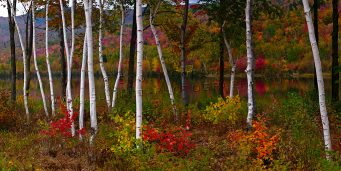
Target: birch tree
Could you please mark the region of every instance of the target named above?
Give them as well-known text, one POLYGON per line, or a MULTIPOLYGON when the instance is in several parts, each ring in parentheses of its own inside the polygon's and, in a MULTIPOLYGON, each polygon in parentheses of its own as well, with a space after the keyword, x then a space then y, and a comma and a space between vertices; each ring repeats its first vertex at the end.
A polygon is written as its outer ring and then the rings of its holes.
POLYGON ((24 68, 24 83, 23 88, 24 106, 26 115, 28 122, 30 118, 30 116, 28 106, 28 100, 26 91, 27 81, 27 70, 26 53, 25 46, 24 46, 22 37, 20 29, 17 22, 16 17, 14 10, 14 8, 10 0, 7 0, 8 3, 11 9, 12 18, 13 18, 18 34, 20 44, 22 51, 23 62, 24 68))
POLYGON ((253 83, 254 74, 254 70, 253 68, 254 64, 254 60, 252 42, 252 25, 251 27, 252 21, 252 6, 253 0, 247 0, 246 3, 247 1, 245 12, 246 20, 246 39, 247 59, 247 67, 245 73, 246 71, 247 77, 248 99, 248 108, 247 123, 247 127, 250 128, 252 127, 252 118, 254 114, 255 110, 254 90, 253 86, 254 82, 253 83))
MULTIPOLYGON (((318 46, 316 40, 315 34, 314 32, 314 28, 310 11, 309 3, 308 0, 302 0, 302 4, 303 2, 305 16, 308 28, 310 42, 313 54, 314 61, 316 72, 318 89, 319 99, 319 104, 321 116, 323 131, 324 140, 325 148, 326 151, 331 151, 332 149, 331 141, 330 136, 330 132, 328 116, 326 108, 325 99, 325 95, 324 84, 322 68, 321 63, 318 46)), ((327 152, 326 156, 328 160, 329 159, 331 159, 327 152)))
POLYGON ((90 107, 90 117, 91 131, 90 144, 92 144, 98 129, 97 123, 96 108, 96 100, 95 85, 93 67, 93 44, 92 25, 92 21, 91 17, 92 13, 92 0, 84 0, 85 17, 86 21, 87 48, 88 58, 87 57, 88 63, 88 69, 89 87, 90 107))
POLYGON ((34 0, 31 1, 32 7, 32 12, 33 32, 33 50, 34 64, 37 77, 41 94, 43 103, 44 110, 47 117, 49 116, 46 103, 45 95, 43 85, 40 74, 37 62, 36 47, 36 42, 35 25, 35 13, 34 0))
POLYGON ((236 66, 232 53, 232 50, 229 42, 228 42, 224 28, 225 24, 225 23, 224 21, 222 28, 224 42, 228 53, 229 58, 229 62, 231 66, 231 70, 230 87, 230 92, 229 96, 232 98, 233 97, 234 89, 234 82, 235 78, 236 66))
POLYGON ((118 89, 118 85, 122 70, 123 51, 123 33, 124 29, 125 15, 125 11, 123 1, 120 2, 121 15, 120 32, 120 36, 119 45, 120 43, 119 52, 119 56, 118 71, 116 79, 114 86, 113 95, 112 104, 112 108, 116 107, 115 106, 117 94, 118 89))
POLYGON ((149 17, 150 23, 150 27, 154 36, 159 57, 159 58, 162 68, 166 82, 169 94, 172 107, 173 107, 174 119, 177 120, 177 112, 175 103, 173 90, 172 87, 168 74, 164 58, 163 59, 163 55, 160 41, 156 29, 154 25, 154 21, 158 10, 161 4, 161 1, 158 1, 154 11, 153 10, 151 6, 150 9, 150 19, 149 17))
POLYGON ((137 140, 141 139, 142 113, 142 81, 143 77, 142 73, 143 55, 143 26, 142 5, 142 0, 136 0, 136 12, 137 32, 137 57, 136 78, 136 84, 135 88, 136 96, 136 138, 137 140))
POLYGON ((49 21, 48 12, 49 6, 49 0, 47 0, 46 3, 46 11, 45 20, 46 28, 45 39, 46 57, 46 61, 48 72, 49 79, 51 102, 51 109, 53 117, 55 114, 55 102, 54 93, 53 80, 52 75, 51 68, 49 60, 49 45, 48 47, 49 38, 48 40, 49 34, 49 21))
MULTIPOLYGON (((9 2, 7 2, 8 8, 7 6, 8 14, 8 20, 9 26, 10 40, 11 58, 11 100, 14 105, 16 102, 16 77, 17 79, 16 70, 16 59, 15 44, 15 40, 14 36, 15 30, 15 26, 13 18, 11 12, 12 11, 10 7, 9 2)), ((13 4, 14 12, 16 11, 16 7, 17 1, 15 0, 13 0, 13 4)))
MULTIPOLYGON (((71 69, 72 63, 72 57, 74 49, 74 5, 73 0, 72 0, 71 13, 71 22, 72 28, 71 32, 72 36, 71 49, 71 53, 70 53, 67 40, 65 17, 64 13, 64 9, 63 0, 60 0, 60 5, 62 20, 63 33, 64 43, 67 61, 67 86, 66 95, 67 105, 67 109, 69 113, 69 117, 71 118, 73 117, 73 113, 72 102, 71 81, 72 67, 71 69)), ((74 124, 72 121, 71 130, 72 136, 76 135, 75 134, 75 129, 74 124)))
POLYGON ((110 97, 109 82, 108 77, 104 66, 103 59, 103 55, 102 57, 103 51, 102 38, 102 34, 103 16, 103 8, 104 2, 103 0, 99 0, 99 10, 100 14, 99 31, 99 57, 100 67, 102 74, 104 80, 105 92, 106 101, 108 109, 110 108, 110 97))
MULTIPOLYGON (((87 53, 87 35, 85 32, 83 47, 83 54, 82 58, 81 73, 80 90, 80 99, 79 116, 79 130, 82 130, 84 127, 84 96, 85 78, 86 67, 87 53)), ((80 138, 82 138, 81 136, 80 134, 80 138)))

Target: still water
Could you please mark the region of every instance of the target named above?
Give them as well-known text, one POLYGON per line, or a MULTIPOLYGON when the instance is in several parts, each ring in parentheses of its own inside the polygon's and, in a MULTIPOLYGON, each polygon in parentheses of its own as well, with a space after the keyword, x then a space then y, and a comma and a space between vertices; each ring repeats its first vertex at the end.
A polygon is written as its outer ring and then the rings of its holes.
MULTIPOLYGON (((279 99, 285 98, 289 91, 295 91, 302 95, 312 90, 314 85, 312 84, 314 83, 312 78, 287 79, 273 78, 271 79, 257 78, 255 80, 255 92, 256 100, 264 104, 268 104, 272 102, 273 98, 279 99)), ((189 103, 194 103, 202 101, 206 101, 212 98, 219 96, 219 80, 215 78, 204 78, 200 79, 188 79, 186 83, 186 89, 188 96, 189 103)), ((143 81, 143 92, 144 100, 161 100, 159 101, 167 100, 168 91, 163 77, 161 75, 160 77, 146 78, 143 81)), ((247 95, 247 83, 246 78, 236 78, 235 85, 235 90, 234 94, 246 99, 247 95)), ((105 104, 104 84, 102 77, 97 77, 95 81, 96 83, 96 96, 98 100, 98 104, 105 104)), ((171 78, 172 83, 177 103, 181 103, 181 84, 180 79, 171 78)), ((38 81, 36 79, 32 79, 31 84, 30 99, 40 99, 41 95, 40 94, 38 81)), ((74 99, 79 97, 79 89, 80 81, 79 77, 74 76, 72 86, 74 99)), ((62 95, 61 78, 57 77, 54 80, 54 90, 57 97, 62 95)), ((118 93, 119 97, 125 96, 126 92, 126 76, 119 83, 119 89, 118 93)), ((10 79, 0 79, 0 85, 1 89, 6 89, 10 90, 10 79)), ((43 83, 45 91, 45 95, 49 98, 49 86, 47 77, 43 77, 43 83)), ((331 88, 330 79, 325 80, 326 97, 330 97, 331 88)), ((17 90, 18 95, 22 95, 23 80, 17 80, 17 90)), ((224 92, 227 96, 229 93, 229 78, 226 78, 224 86, 224 92)), ((111 93, 114 85, 114 79, 110 78, 110 83, 111 93)), ((85 92, 88 92, 87 81, 86 83, 85 92)), ((88 98, 88 93, 85 93, 85 98, 88 98)))

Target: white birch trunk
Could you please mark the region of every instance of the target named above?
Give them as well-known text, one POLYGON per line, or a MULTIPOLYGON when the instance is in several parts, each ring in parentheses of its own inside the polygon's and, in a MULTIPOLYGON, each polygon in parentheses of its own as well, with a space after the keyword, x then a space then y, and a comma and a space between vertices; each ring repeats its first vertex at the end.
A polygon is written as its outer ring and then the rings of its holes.
MULTIPOLYGON (((302 0, 304 7, 304 11, 307 24, 308 28, 309 36, 310 41, 315 65, 317 79, 319 98, 319 102, 321 117, 323 129, 323 133, 324 139, 325 149, 327 152, 332 150, 331 140, 330 136, 330 132, 328 116, 326 108, 325 99, 324 81, 323 79, 321 63, 318 46, 316 40, 311 14, 308 0, 302 0)), ((328 153, 326 153, 326 154, 327 159, 331 159, 328 153)))
POLYGON ((231 70, 230 87, 230 95, 229 95, 232 99, 234 92, 234 85, 235 75, 236 65, 233 58, 232 51, 230 44, 227 39, 226 36, 224 28, 225 22, 224 23, 222 27, 223 29, 223 37, 224 41, 228 54, 229 58, 229 62, 231 66, 231 70))
POLYGON ((24 106, 27 119, 28 123, 30 119, 30 117, 28 105, 28 99, 26 91, 27 79, 27 66, 26 55, 26 51, 25 46, 24 46, 22 37, 21 32, 16 19, 16 14, 13 6, 10 0, 8 0, 9 4, 10 4, 11 12, 18 34, 19 40, 21 46, 22 52, 23 61, 24 69, 24 83, 23 88, 24 106))
POLYGON ((160 42, 156 29, 154 25, 154 20, 158 9, 161 3, 161 1, 159 1, 154 11, 150 7, 150 19, 149 17, 150 22, 150 26, 155 39, 156 44, 160 62, 162 67, 168 90, 173 111, 175 118, 177 118, 177 112, 175 102, 174 95, 172 87, 168 74, 165 62, 163 56, 162 50, 160 42))
MULTIPOLYGON (((62 0, 60 0, 60 5, 62 20, 63 29, 63 33, 65 48, 67 60, 67 87, 66 91, 67 109, 69 113, 69 117, 72 118, 73 116, 72 98, 71 85, 71 75, 72 67, 71 69, 72 63, 72 59, 74 47, 74 14, 73 1, 72 4, 71 11, 71 15, 72 33, 71 52, 70 54, 67 40, 66 24, 65 21, 64 10, 64 6, 62 0)), ((71 131, 73 137, 75 134, 75 130, 74 123, 72 120, 71 131)))
POLYGON ((114 108, 116 103, 117 94, 118 88, 118 84, 120 79, 122 67, 123 53, 123 33, 124 29, 125 15, 125 11, 123 5, 123 3, 120 3, 121 13, 121 18, 120 35, 120 54, 119 58, 118 71, 116 79, 114 86, 113 95, 112 104, 112 108, 114 108))
MULTIPOLYGON (((82 58, 81 73, 80 90, 80 99, 79 116, 79 130, 83 129, 84 127, 84 97, 85 77, 86 68, 87 52, 87 35, 85 32, 83 47, 83 54, 82 58)), ((80 138, 82 139, 82 137, 80 134, 80 138)))
POLYGON ((96 100, 95 85, 93 69, 93 44, 92 25, 92 21, 91 17, 92 13, 92 0, 85 0, 84 3, 85 12, 86 24, 87 44, 88 50, 88 69, 89 87, 90 107, 90 117, 91 131, 90 144, 92 144, 98 129, 97 123, 96 108, 96 100))
POLYGON ((44 91, 43 85, 40 74, 37 62, 36 47, 35 27, 35 13, 34 0, 31 1, 32 9, 32 26, 33 32, 33 42, 32 46, 33 50, 34 64, 37 77, 41 94, 43 103, 44 110, 47 117, 49 116, 47 107, 46 102, 44 91))
POLYGON ((103 59, 103 55, 102 57, 103 52, 102 37, 103 37, 102 34, 103 16, 103 0, 99 0, 100 17, 99 30, 99 57, 100 67, 102 74, 104 80, 105 92, 106 101, 108 109, 110 109, 110 97, 109 82, 108 77, 104 66, 103 59))
POLYGON ((253 91, 254 93, 253 86, 254 82, 253 81, 253 77, 254 71, 253 67, 254 63, 254 59, 252 45, 252 26, 251 28, 252 20, 252 6, 253 0, 247 0, 247 3, 245 11, 246 15, 246 38, 247 58, 247 67, 245 73, 246 71, 247 77, 248 97, 248 109, 247 122, 247 126, 248 128, 252 128, 252 118, 254 114, 255 110, 255 104, 254 96, 253 91))
POLYGON ((52 116, 55 116, 55 103, 54 92, 53 81, 51 69, 49 59, 49 54, 48 37, 49 27, 48 23, 49 19, 48 14, 49 4, 49 0, 47 0, 46 3, 46 16, 45 20, 46 24, 45 43, 46 53, 46 62, 48 71, 49 81, 51 101, 51 106, 52 116))
POLYGON ((142 81, 143 77, 142 73, 143 55, 143 26, 142 5, 142 0, 136 0, 136 13, 137 33, 137 58, 136 79, 136 84, 135 88, 136 94, 136 139, 139 140, 141 139, 141 135, 142 129, 141 130, 142 122, 142 81))

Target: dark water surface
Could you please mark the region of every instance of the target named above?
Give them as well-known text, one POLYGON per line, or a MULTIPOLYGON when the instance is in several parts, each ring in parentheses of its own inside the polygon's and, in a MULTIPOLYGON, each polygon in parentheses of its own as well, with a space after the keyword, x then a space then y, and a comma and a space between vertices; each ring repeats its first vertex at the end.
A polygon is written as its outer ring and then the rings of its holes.
MULTIPOLYGON (((286 79, 274 78, 268 79, 260 78, 256 78, 255 83, 255 90, 256 100, 263 104, 270 103, 274 97, 277 99, 285 98, 289 91, 295 91, 302 95, 309 92, 313 89, 313 78, 286 79)), ((215 78, 205 78, 201 79, 187 79, 187 90, 189 102, 194 103, 202 101, 206 101, 212 98, 219 96, 219 80, 215 78)), ((143 82, 143 95, 145 100, 170 100, 167 98, 168 94, 167 87, 163 77, 145 78, 143 82)), ((236 78, 235 85, 234 94, 239 95, 242 99, 246 99, 247 95, 247 85, 246 78, 236 78)), ((103 80, 100 76, 95 79, 96 83, 96 95, 98 100, 98 104, 104 103, 105 97, 103 80)), ((180 79, 175 79, 171 79, 177 103, 181 103, 181 86, 180 79)), ((40 99, 39 85, 37 80, 33 79, 31 82, 31 87, 30 98, 40 99)), ((74 99, 79 97, 79 89, 80 81, 79 77, 74 77, 72 83, 73 95, 74 99)), ((61 78, 56 77, 54 80, 54 91, 57 97, 62 95, 61 82, 61 78)), ((119 81, 119 98, 126 95, 126 77, 119 81)), ((0 85, 1 89, 6 89, 10 90, 10 79, 0 79, 0 85)), ((49 86, 47 77, 43 77, 43 81, 46 97, 49 98, 49 86)), ((331 89, 330 79, 325 80, 326 97, 332 96, 330 95, 331 89)), ((17 80, 17 86, 18 96, 22 95, 23 80, 17 80)), ((229 78, 226 78, 224 88, 224 92, 227 96, 229 93, 229 78)), ((112 94, 114 83, 114 78, 110 78, 110 90, 112 94)), ((88 89, 87 82, 86 80, 85 98, 88 98, 88 89)))

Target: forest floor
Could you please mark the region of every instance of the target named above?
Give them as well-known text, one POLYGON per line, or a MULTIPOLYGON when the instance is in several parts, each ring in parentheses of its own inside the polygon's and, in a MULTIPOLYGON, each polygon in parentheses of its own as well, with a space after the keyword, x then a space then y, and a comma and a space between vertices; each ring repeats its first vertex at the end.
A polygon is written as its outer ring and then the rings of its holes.
MULTIPOLYGON (((127 99, 119 103, 117 109, 109 113, 103 108, 99 108, 98 114, 99 130, 93 146, 89 146, 89 133, 84 134, 81 142, 78 137, 63 136, 62 132, 53 135, 45 133, 51 131, 51 122, 54 123, 63 118, 62 112, 50 122, 46 120, 37 102, 30 105, 35 114, 31 118, 30 124, 28 125, 22 108, 17 106, 14 110, 5 97, 0 98, 0 170, 340 170, 340 139, 341 135, 340 122, 341 112, 336 110, 337 105, 328 105, 329 117, 331 124, 334 151, 328 153, 332 158, 331 162, 326 160, 323 145, 323 139, 317 100, 308 94, 304 96, 293 93, 289 93, 287 98, 280 101, 273 98, 273 103, 265 107, 258 108, 259 114, 254 119, 253 130, 245 130, 246 103, 237 98, 224 100, 217 99, 214 104, 192 104, 186 109, 179 107, 180 122, 174 124, 172 110, 168 105, 161 105, 157 102, 145 103, 144 124, 143 145, 136 148, 135 144, 142 144, 134 139, 135 133, 134 128, 135 116, 131 100, 127 99)), ((1 92, 1 96, 7 95, 1 92)), ((90 120, 86 119, 87 125, 90 120)))

